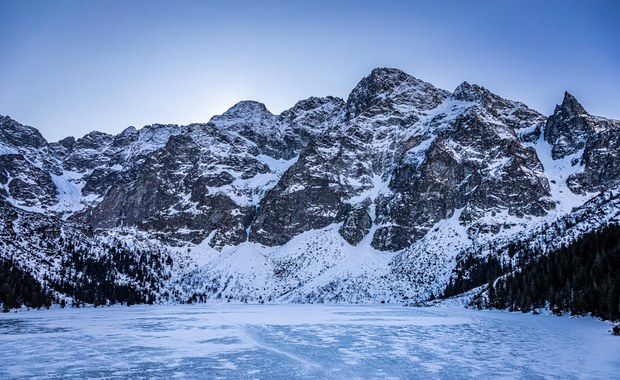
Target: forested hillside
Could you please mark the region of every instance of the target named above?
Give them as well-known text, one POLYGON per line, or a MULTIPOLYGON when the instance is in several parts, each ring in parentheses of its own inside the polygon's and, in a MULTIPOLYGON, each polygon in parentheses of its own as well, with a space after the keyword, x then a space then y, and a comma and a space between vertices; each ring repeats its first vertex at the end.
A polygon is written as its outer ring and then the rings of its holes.
POLYGON ((555 313, 568 312, 575 314, 591 314, 604 319, 620 320, 620 226, 615 224, 584 235, 573 243, 544 255, 535 255, 522 266, 488 285, 488 298, 485 306, 503 309, 527 311, 547 306, 555 313))

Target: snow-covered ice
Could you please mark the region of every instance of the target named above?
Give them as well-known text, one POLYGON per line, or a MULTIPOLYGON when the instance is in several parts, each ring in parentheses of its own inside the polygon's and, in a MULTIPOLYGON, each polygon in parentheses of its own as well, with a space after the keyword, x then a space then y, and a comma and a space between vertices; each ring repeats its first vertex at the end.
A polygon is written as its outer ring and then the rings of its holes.
POLYGON ((476 311, 457 308, 413 308, 385 305, 200 304, 177 306, 145 306, 29 311, 0 314, 0 378, 244 378, 288 379, 293 378, 381 378, 563 378, 616 378, 620 372, 620 339, 608 333, 610 325, 592 318, 573 318, 490 311, 476 311))

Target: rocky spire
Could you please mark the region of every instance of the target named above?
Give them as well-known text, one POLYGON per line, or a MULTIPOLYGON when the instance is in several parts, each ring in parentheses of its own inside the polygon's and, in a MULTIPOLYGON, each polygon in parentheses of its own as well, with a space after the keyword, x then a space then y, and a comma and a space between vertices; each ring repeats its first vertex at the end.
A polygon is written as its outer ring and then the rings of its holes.
POLYGON ((581 104, 577 100, 573 95, 568 92, 565 92, 563 101, 561 105, 556 106, 555 110, 554 115, 558 113, 559 110, 562 114, 562 117, 566 119, 576 116, 582 115, 586 115, 588 114, 581 104))
POLYGON ((588 114, 583 107, 574 96, 567 92, 565 92, 563 101, 561 105, 556 105, 554 112, 548 119, 545 130, 545 140, 552 145, 552 155, 553 159, 560 159, 575 153, 584 147, 587 140, 595 131, 588 114))

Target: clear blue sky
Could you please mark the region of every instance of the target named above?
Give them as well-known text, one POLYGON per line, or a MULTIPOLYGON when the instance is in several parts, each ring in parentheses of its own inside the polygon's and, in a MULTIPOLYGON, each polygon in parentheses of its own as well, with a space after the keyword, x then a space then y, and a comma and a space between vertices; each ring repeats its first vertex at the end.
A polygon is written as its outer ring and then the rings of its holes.
POLYGON ((575 95, 591 113, 620 119, 620 1, 536 0, 462 1, 322 1, 218 1, 56 0, 52 1, 0 0, 0 113, 37 128, 52 142, 68 135, 81 136, 94 129, 117 134, 130 124, 138 127, 157 122, 183 124, 208 121, 212 115, 221 113, 240 100, 251 99, 263 102, 277 114, 305 97, 332 95, 345 98, 356 83, 376 66, 395 67, 450 91, 464 80, 484 86, 502 96, 523 102, 548 115, 567 89, 575 95))

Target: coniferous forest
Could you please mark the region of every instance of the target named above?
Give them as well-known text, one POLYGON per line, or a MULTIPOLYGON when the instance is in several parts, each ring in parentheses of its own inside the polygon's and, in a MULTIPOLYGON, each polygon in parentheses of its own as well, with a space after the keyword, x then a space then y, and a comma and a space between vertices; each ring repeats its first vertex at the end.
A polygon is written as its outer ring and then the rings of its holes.
POLYGON ((39 282, 28 273, 15 266, 10 262, 4 259, 0 258, 0 301, 3 311, 7 311, 13 308, 17 308, 24 304, 28 306, 37 308, 50 306, 52 302, 52 298, 47 292, 43 290, 39 282))
POLYGON ((545 255, 535 255, 525 265, 489 284, 487 306, 503 309, 527 311, 547 306, 555 313, 569 312, 573 314, 584 314, 589 313, 603 319, 620 320, 620 225, 609 225, 599 230, 586 234, 571 244, 545 255))
POLYGON ((45 276, 42 280, 48 286, 48 290, 43 289, 39 280, 23 270, 10 259, 0 258, 0 302, 3 312, 23 306, 37 308, 48 307, 53 303, 57 303, 64 307, 67 302, 65 298, 59 298, 58 294, 70 295, 69 305, 91 304, 95 306, 121 303, 129 305, 143 303, 151 304, 156 301, 161 279, 167 279, 168 275, 164 267, 173 265, 170 256, 161 257, 136 250, 129 249, 118 243, 101 248, 103 254, 96 256, 89 254, 87 248, 77 246, 71 242, 65 242, 57 246, 51 245, 57 249, 62 258, 59 276, 45 276), (126 279, 124 283, 118 280, 119 275, 126 279))
POLYGON ((487 298, 480 296, 475 298, 471 305, 482 308, 494 308, 527 312, 539 308, 547 307, 556 314, 567 312, 577 315, 589 313, 603 319, 620 320, 620 225, 612 224, 592 232, 585 234, 570 244, 547 254, 532 249, 522 242, 510 244, 507 248, 508 257, 502 260, 492 255, 485 258, 478 258, 470 253, 461 259, 441 298, 446 298, 459 295, 467 291, 486 284, 487 298))

